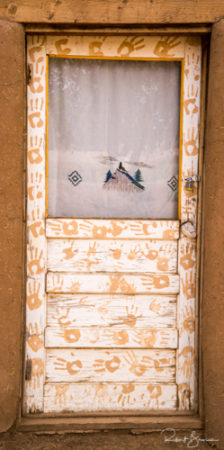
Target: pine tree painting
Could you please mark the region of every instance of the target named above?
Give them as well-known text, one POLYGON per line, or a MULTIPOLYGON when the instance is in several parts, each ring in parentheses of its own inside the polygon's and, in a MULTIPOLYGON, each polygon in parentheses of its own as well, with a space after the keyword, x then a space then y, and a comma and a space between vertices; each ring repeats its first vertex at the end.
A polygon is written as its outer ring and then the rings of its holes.
POLYGON ((138 169, 135 173, 135 180, 138 182, 143 182, 142 174, 141 173, 140 169, 138 169))
POLYGON ((106 175, 105 183, 107 183, 110 179, 112 176, 112 174, 110 170, 109 169, 106 175))
POLYGON ((138 169, 135 173, 135 177, 131 176, 128 171, 124 167, 122 161, 117 168, 117 169, 112 173, 109 169, 106 175, 106 178, 104 182, 104 189, 110 190, 131 191, 144 191, 145 187, 139 182, 143 180, 142 179, 141 171, 138 169))

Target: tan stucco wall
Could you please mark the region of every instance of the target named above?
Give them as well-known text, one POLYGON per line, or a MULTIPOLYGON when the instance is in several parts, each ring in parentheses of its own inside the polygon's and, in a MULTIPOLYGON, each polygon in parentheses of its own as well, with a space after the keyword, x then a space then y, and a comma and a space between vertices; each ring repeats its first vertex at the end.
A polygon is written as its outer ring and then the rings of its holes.
POLYGON ((206 141, 204 159, 204 202, 203 206, 204 226, 204 258, 202 276, 203 274, 203 286, 201 302, 202 322, 202 352, 203 374, 204 405, 205 411, 206 429, 208 434, 213 434, 220 437, 224 435, 223 427, 224 419, 224 331, 224 278, 223 274, 224 268, 224 180, 223 176, 224 172, 224 60, 223 56, 224 42, 224 19, 212 27, 213 28, 211 44, 207 111, 206 132, 206 141))
POLYGON ((0 85, 1 89, 0 110, 0 121, 1 177, 1 195, 0 199, 1 213, 0 227, 2 256, 1 254, 1 268, 0 329, 0 431, 9 427, 14 423, 18 408, 20 392, 22 351, 21 340, 22 333, 21 324, 24 293, 23 288, 24 245, 23 234, 24 225, 23 221, 24 213, 24 193, 23 189, 24 165, 25 100, 24 96, 25 38, 22 25, 0 21, 0 85))
MULTIPOLYGON (((25 69, 25 37, 22 25, 2 20, 0 24, 0 59, 1 63, 0 80, 2 91, 0 103, 1 183, 1 232, 3 240, 2 255, 0 314, 1 319, 0 336, 1 347, 0 352, 0 431, 6 430, 12 426, 18 416, 21 387, 24 286, 24 256, 25 252, 24 241, 24 164, 26 151, 25 138, 25 110, 26 106, 24 85, 25 69)), ((223 423, 224 414, 223 361, 224 328, 223 323, 223 295, 224 291, 223 262, 224 188, 223 178, 224 166, 224 63, 223 55, 224 41, 224 20, 213 26, 210 57, 208 108, 207 113, 205 160, 204 170, 205 176, 203 208, 204 254, 202 271, 203 279, 203 287, 201 300, 202 322, 202 343, 203 395, 206 436, 224 440, 223 423)), ((168 24, 173 13, 172 9, 164 22, 168 24)), ((216 1, 217 5, 224 8, 224 2, 216 1)), ((204 1, 196 1, 198 9, 204 1)), ((33 1, 29 3, 31 10, 33 1)), ((218 449, 224 445, 219 443, 218 449)), ((110 24, 109 13, 107 19, 110 24)), ((138 22, 136 14, 136 27, 138 22)), ((160 2, 155 0, 156 5, 160 2)))

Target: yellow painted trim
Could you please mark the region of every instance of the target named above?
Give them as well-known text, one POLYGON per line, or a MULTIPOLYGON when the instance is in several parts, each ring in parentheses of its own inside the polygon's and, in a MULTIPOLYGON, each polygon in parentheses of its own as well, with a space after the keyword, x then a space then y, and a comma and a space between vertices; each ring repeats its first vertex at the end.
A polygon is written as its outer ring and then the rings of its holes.
POLYGON ((182 184, 182 169, 183 141, 183 111, 184 103, 183 105, 184 99, 184 65, 185 63, 184 58, 181 62, 181 75, 180 96, 180 117, 179 144, 179 176, 178 197, 178 219, 181 220, 181 200, 182 194, 181 196, 182 184))
POLYGON ((48 139, 49 125, 48 121, 49 117, 49 58, 47 54, 46 56, 46 133, 45 152, 45 184, 46 189, 45 192, 45 217, 48 217, 48 139))
POLYGON ((139 61, 157 61, 161 62, 168 61, 182 61, 184 60, 183 56, 182 58, 170 57, 165 58, 147 57, 137 57, 139 56, 134 57, 108 56, 99 56, 79 55, 64 55, 66 54, 60 55, 52 54, 48 54, 49 58, 79 59, 101 60, 116 60, 123 61, 121 60, 132 61, 136 60, 139 61))
MULTIPOLYGON (((173 220, 180 220, 181 216, 181 196, 182 160, 183 124, 183 94, 184 72, 184 58, 169 58, 137 57, 120 57, 94 56, 72 55, 65 55, 47 54, 46 57, 47 58, 46 63, 46 203, 46 218, 57 218, 52 216, 48 216, 48 143, 49 131, 48 126, 49 104, 49 58, 76 59, 102 60, 137 61, 145 61, 168 62, 172 61, 175 62, 181 62, 181 76, 180 99, 180 116, 179 149, 179 170, 178 203, 178 218, 173 220)), ((134 219, 139 220, 172 220, 167 218, 161 219, 152 218, 144 219, 134 219)), ((77 217, 70 217, 70 219, 77 219, 77 217)), ((87 217, 82 217, 82 219, 86 219, 87 217)), ((62 218, 68 218, 67 216, 62 218)), ((93 219, 99 219, 98 217, 93 219)), ((119 219, 113 218, 117 220, 119 219)))

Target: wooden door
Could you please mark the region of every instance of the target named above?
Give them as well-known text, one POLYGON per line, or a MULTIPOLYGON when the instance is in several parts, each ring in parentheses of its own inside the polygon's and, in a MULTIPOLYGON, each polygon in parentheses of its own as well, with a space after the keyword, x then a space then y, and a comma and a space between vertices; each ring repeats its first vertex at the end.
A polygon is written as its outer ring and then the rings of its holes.
MULTIPOLYGON (((28 88, 28 133, 27 274, 26 333, 24 399, 24 413, 103 412, 149 412, 155 410, 194 410, 196 402, 197 352, 195 328, 196 306, 196 286, 197 204, 201 55, 200 38, 162 36, 28 36, 28 61, 32 75, 28 88), (147 207, 141 208, 141 198, 125 212, 120 207, 118 215, 89 214, 85 197, 77 195, 77 206, 87 208, 80 219, 79 214, 48 214, 51 193, 51 178, 57 181, 57 177, 52 176, 52 162, 49 150, 49 69, 55 57, 88 61, 94 60, 131 61, 178 63, 180 67, 178 138, 179 165, 178 174, 166 180, 171 192, 179 189, 178 211, 166 212, 165 202, 159 218, 148 212, 147 207)), ((132 190, 144 188, 141 171, 131 175, 122 159, 113 173, 108 169, 104 183, 108 192, 120 183, 125 196, 128 182, 132 190)), ((82 176, 74 165, 67 177, 71 187, 80 183, 82 176)), ((153 194, 156 179, 151 184, 153 194)), ((55 204, 56 212, 59 204, 59 199, 55 204)))

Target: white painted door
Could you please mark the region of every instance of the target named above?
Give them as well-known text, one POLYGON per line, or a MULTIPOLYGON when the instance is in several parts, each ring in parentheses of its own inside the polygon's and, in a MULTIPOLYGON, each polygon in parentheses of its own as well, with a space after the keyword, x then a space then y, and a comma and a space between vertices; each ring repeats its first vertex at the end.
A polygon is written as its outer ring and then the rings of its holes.
POLYGON ((147 413, 153 410, 194 410, 197 350, 195 343, 197 181, 198 167, 201 54, 200 39, 183 37, 115 36, 29 36, 28 41, 28 60, 31 70, 31 81, 28 87, 28 170, 26 354, 24 400, 24 413, 141 411, 147 413))

